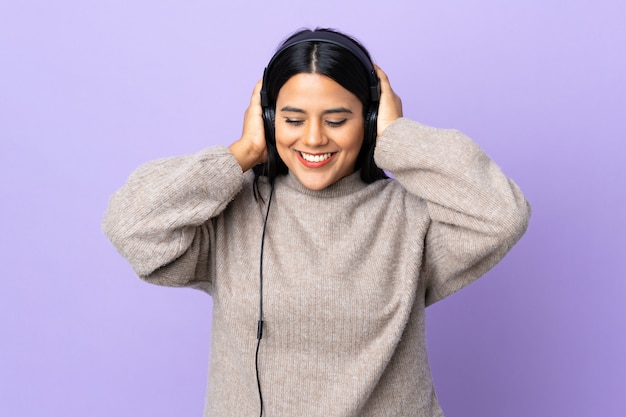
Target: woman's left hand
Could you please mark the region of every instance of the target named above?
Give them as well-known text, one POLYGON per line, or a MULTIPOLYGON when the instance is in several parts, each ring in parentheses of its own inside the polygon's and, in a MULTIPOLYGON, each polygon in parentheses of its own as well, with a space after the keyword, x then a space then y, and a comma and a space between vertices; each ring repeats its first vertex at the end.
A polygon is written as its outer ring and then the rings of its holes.
POLYGON ((379 66, 375 65, 376 70, 380 81, 381 94, 378 111, 377 126, 377 135, 380 136, 387 126, 403 115, 402 110, 402 100, 392 89, 388 78, 386 74, 379 66))

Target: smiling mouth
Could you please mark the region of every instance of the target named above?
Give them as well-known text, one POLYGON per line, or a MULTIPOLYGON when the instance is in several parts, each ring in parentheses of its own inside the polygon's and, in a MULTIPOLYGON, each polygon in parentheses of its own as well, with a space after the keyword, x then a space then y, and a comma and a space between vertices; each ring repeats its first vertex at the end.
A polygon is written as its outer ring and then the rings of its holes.
POLYGON ((317 154, 311 154, 300 151, 297 151, 296 154, 299 160, 305 167, 310 168, 320 168, 326 165, 332 161, 337 152, 332 152, 317 154))
POLYGON ((310 154, 302 152, 298 152, 302 158, 303 159, 308 162, 315 162, 313 163, 321 162, 325 161, 332 157, 333 153, 315 154, 310 154))

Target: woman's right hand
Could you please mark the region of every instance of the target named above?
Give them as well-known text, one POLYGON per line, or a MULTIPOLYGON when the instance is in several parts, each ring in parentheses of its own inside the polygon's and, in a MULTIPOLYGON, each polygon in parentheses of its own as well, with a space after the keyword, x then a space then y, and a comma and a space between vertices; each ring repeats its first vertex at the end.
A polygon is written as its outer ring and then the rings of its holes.
POLYGON ((255 87, 248 107, 244 115, 244 119, 242 135, 240 139, 230 145, 229 150, 231 151, 241 167, 243 172, 245 172, 257 165, 266 161, 267 157, 267 152, 265 138, 264 125, 260 100, 260 92, 262 85, 262 80, 260 80, 255 87))

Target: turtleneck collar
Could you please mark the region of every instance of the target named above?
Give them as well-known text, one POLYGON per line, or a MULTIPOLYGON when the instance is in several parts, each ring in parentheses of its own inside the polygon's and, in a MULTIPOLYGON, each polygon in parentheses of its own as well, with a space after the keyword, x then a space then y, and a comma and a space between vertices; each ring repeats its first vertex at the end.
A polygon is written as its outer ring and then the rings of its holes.
POLYGON ((367 187, 367 185, 360 177, 360 171, 356 171, 355 173, 345 177, 325 188, 321 190, 311 190, 304 186, 291 171, 287 175, 276 178, 276 183, 286 186, 300 193, 311 196, 321 198, 331 198, 345 196, 361 190, 367 187))

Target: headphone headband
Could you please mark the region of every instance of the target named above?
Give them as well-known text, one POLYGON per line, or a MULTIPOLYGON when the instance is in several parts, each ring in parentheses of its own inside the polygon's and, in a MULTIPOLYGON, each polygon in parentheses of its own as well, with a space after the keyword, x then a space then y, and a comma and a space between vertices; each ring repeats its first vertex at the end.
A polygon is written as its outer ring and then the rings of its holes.
POLYGON ((348 50, 358 59, 366 70, 369 79, 370 97, 372 102, 377 102, 380 98, 380 89, 379 80, 372 62, 363 49, 352 39, 344 35, 330 31, 307 31, 299 33, 286 41, 274 55, 263 72, 263 84, 261 92, 261 103, 262 107, 269 107, 269 98, 266 90, 267 86, 267 75, 275 60, 287 49, 297 44, 308 42, 320 42, 333 44, 348 50))

